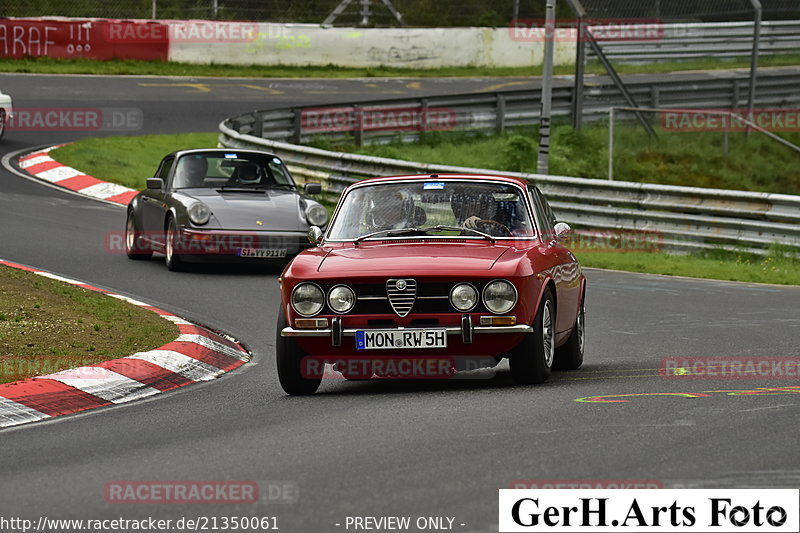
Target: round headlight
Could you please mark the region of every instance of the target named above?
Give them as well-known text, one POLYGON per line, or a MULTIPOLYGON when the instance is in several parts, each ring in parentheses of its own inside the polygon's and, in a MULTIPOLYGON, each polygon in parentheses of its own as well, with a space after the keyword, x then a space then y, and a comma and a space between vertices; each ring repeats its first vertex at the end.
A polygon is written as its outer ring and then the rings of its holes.
POLYGON ((517 300, 517 292, 514 286, 510 282, 503 280, 495 280, 486 285, 483 291, 483 302, 487 309, 493 313, 498 314, 508 313, 515 305, 517 300))
POLYGON ((301 283, 294 288, 291 297, 291 304, 293 308, 299 315, 307 317, 314 316, 320 312, 324 303, 324 295, 321 289, 316 285, 312 283, 301 283))
POLYGON ((306 209, 306 217, 309 224, 313 226, 324 226, 328 219, 328 212, 322 205, 314 203, 309 205, 306 209))
POLYGON ((478 299, 478 294, 476 289, 470 284, 461 284, 454 286, 450 293, 450 301, 454 308, 460 311, 469 311, 477 305, 478 299))
POLYGON ((338 313, 347 313, 354 307, 356 299, 355 295, 352 289, 346 286, 340 285, 331 289, 328 295, 328 303, 331 309, 338 313))
POLYGON ((206 224, 209 220, 211 215, 211 211, 206 205, 201 202, 196 202, 189 207, 188 211, 188 215, 191 222, 197 225, 202 225, 206 224))

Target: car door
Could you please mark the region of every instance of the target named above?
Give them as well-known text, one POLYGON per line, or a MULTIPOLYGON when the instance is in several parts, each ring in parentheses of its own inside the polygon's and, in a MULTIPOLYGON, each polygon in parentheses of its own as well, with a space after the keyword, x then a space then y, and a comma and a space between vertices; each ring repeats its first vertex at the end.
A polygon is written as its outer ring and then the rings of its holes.
POLYGON ((557 312, 556 327, 556 332, 560 333, 570 330, 573 326, 580 294, 580 269, 576 257, 556 237, 554 227, 557 221, 552 209, 544 196, 538 188, 531 185, 529 189, 537 218, 537 225, 541 228, 542 240, 541 252, 546 259, 546 264, 556 285, 557 312))
POLYGON ((165 197, 166 191, 169 185, 169 178, 175 158, 172 156, 167 156, 162 161, 155 176, 162 179, 163 185, 161 189, 148 189, 147 194, 142 197, 143 227, 152 240, 160 244, 164 242, 163 235, 165 214, 168 208, 165 201, 165 197))

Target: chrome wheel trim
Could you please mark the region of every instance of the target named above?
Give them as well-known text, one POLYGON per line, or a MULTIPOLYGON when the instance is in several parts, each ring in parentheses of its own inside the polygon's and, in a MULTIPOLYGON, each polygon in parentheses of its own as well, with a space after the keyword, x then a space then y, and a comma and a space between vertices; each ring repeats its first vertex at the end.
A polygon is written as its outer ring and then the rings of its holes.
POLYGON ((174 249, 174 242, 175 236, 174 223, 170 223, 167 230, 166 240, 165 247, 165 251, 166 261, 170 263, 173 259, 174 249))
POLYGON ((542 339, 545 364, 547 368, 551 367, 553 362, 555 350, 553 325, 552 320, 552 303, 550 300, 546 300, 542 312, 542 339))
POLYGON ((579 349, 581 354, 585 353, 584 352, 585 340, 585 309, 582 303, 581 305, 577 320, 578 336, 579 349))
POLYGON ((126 251, 131 252, 133 251, 135 242, 135 226, 133 214, 129 212, 126 228, 125 245, 126 243, 126 251))

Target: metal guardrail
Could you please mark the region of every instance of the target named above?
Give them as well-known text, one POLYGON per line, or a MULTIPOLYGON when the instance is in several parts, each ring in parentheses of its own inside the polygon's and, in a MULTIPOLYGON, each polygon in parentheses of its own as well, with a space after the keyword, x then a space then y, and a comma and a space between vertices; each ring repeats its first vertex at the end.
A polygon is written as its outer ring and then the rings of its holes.
MULTIPOLYGON (((327 200, 335 201, 346 186, 362 178, 385 175, 467 173, 513 175, 535 182, 547 196, 560 219, 576 226, 597 229, 641 230, 659 232, 665 246, 683 251, 720 246, 762 252, 774 242, 800 248, 800 196, 685 187, 520 173, 422 163, 329 151, 302 145, 322 132, 311 134, 303 131, 303 108, 255 112, 228 119, 221 123, 219 141, 222 146, 270 151, 283 158, 300 181, 320 181, 325 184, 327 200)), ((537 117, 535 91, 514 91, 482 95, 465 95, 423 99, 410 99, 338 106, 339 109, 396 109, 406 107, 419 110, 450 106, 456 108, 460 129, 472 131, 502 130, 507 127, 534 124, 537 117)), ((655 93, 662 102, 677 103, 682 107, 738 107, 747 92, 736 93, 739 82, 746 83, 746 74, 720 74, 716 76, 683 74, 668 77, 661 82, 626 80, 639 93, 655 93)), ((759 78, 759 105, 777 105, 800 101, 800 69, 780 69, 762 73, 759 78)), ((335 139, 351 136, 379 143, 388 132, 327 131, 324 138, 335 139)), ((560 102, 560 115, 569 109, 568 87, 559 87, 554 93, 554 102, 560 102)), ((419 132, 392 131, 390 136, 413 140, 419 132)), ((600 84, 595 90, 613 102, 621 100, 600 84)), ((609 108, 596 101, 593 105, 597 118, 609 108)))
MULTIPOLYGON (((613 61, 633 63, 639 62, 670 61, 709 57, 720 58, 743 57, 751 55, 753 44, 753 22, 727 22, 723 23, 702 23, 668 24, 659 25, 659 38, 651 40, 625 40, 603 41, 599 43, 607 57, 613 61)), ((790 53, 800 53, 800 21, 766 21, 761 24, 759 55, 772 55, 790 53)))
MULTIPOLYGON (((541 90, 537 88, 489 93, 375 101, 357 104, 344 104, 336 106, 256 111, 228 119, 235 131, 263 138, 302 144, 321 138, 335 142, 347 140, 365 144, 387 142, 400 138, 406 142, 419 139, 420 133, 403 126, 372 128, 364 121, 353 120, 348 127, 328 127, 320 121, 317 127, 310 127, 310 115, 327 109, 331 118, 336 110, 351 118, 369 113, 405 110, 419 113, 448 113, 454 130, 500 133, 509 128, 538 125, 541 90)), ((729 71, 674 73, 658 75, 631 75, 625 77, 626 86, 639 106, 726 109, 747 107, 748 70, 729 71)), ((777 107, 800 104, 800 68, 761 69, 758 76, 757 105, 777 107)), ((628 104, 607 76, 586 77, 583 114, 585 120, 605 120, 610 107, 623 107, 628 104)), ((573 93, 572 81, 559 76, 554 83, 552 99, 552 116, 569 116, 573 93)))

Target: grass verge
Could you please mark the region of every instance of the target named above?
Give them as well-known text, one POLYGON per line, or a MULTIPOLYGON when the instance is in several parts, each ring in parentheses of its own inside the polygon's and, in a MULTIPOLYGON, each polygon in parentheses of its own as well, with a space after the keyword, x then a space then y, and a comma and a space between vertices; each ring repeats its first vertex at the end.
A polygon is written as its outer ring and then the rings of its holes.
MULTIPOLYGON (((686 256, 663 253, 578 251, 576 255, 585 266, 649 273, 677 275, 737 281, 800 285, 800 258, 785 249, 774 247, 766 257, 751 254, 714 251, 686 256)), ((163 155, 180 148, 211 146, 216 145, 216 134, 197 133, 173 135, 152 135, 137 137, 111 137, 99 139, 85 139, 53 151, 51 155, 59 161, 96 177, 136 188, 144 188, 144 179, 152 174, 163 155)), ((522 157, 528 157, 527 140, 519 146, 519 135, 491 139, 463 137, 456 139, 439 136, 420 145, 390 145, 363 150, 386 156, 477 167, 488 166, 493 160, 500 169, 522 157)), ((551 149, 551 160, 557 169, 560 161, 573 166, 562 166, 560 172, 581 174, 592 169, 592 164, 600 165, 599 155, 591 153, 592 139, 597 143, 600 133, 589 133, 591 126, 579 135, 557 127, 554 145, 551 149), (567 156, 562 152, 564 135, 574 135, 574 152, 567 156)), ((743 179, 720 182, 694 179, 699 175, 715 170, 712 162, 704 162, 702 147, 692 147, 694 155, 673 162, 668 173, 672 183, 698 186, 697 182, 743 186, 743 179)), ((741 176, 754 181, 746 185, 757 188, 763 184, 756 171, 761 165, 776 173, 782 170, 783 180, 793 176, 792 187, 800 188, 800 173, 789 165, 779 169, 780 162, 750 154, 746 157, 737 152, 735 157, 741 157, 744 170, 741 176)), ((660 149, 656 143, 646 150, 679 150, 676 146, 663 145, 660 149)), ((663 177, 665 166, 655 165, 653 171, 654 175, 663 177)), ((641 141, 642 134, 633 130, 626 134, 641 141)), ((789 186, 781 185, 783 192, 789 186)))
POLYGON ((774 245, 766 256, 762 256, 740 252, 730 252, 719 250, 700 252, 690 255, 673 255, 665 253, 626 252, 622 253, 608 252, 582 251, 574 253, 583 266, 597 268, 722 280, 790 285, 800 285, 800 254, 774 245))
MULTIPOLYGON (((616 180, 674 185, 795 194, 800 194, 800 169, 797 152, 761 134, 754 133, 749 137, 743 132, 730 133, 727 155, 723 149, 724 137, 722 132, 700 132, 666 131, 656 126, 658 137, 650 140, 638 123, 620 122, 615 124, 614 176, 616 180)), ((419 143, 395 143, 360 147, 352 145, 332 145, 324 141, 314 142, 319 147, 398 159, 478 168, 535 173, 538 133, 535 127, 496 136, 478 136, 455 132, 428 132, 419 143)), ((556 175, 606 179, 608 163, 608 123, 592 123, 577 131, 565 124, 555 125, 551 132, 549 163, 550 173, 556 175)), ((790 142, 800 145, 800 132, 779 133, 790 142)))
MULTIPOLYGON (((51 74, 139 75, 207 77, 290 78, 343 78, 366 77, 512 77, 541 75, 542 67, 452 67, 433 69, 392 68, 388 67, 350 68, 330 66, 316 67, 213 64, 207 65, 160 61, 143 61, 118 59, 106 61, 78 59, 26 58, 22 59, 0 59, 0 71, 5 72, 51 74)), ((646 64, 615 64, 615 68, 622 74, 645 73, 661 73, 694 70, 712 70, 750 67, 749 58, 704 58, 693 60, 646 64)), ((759 58, 759 67, 800 65, 800 54, 788 54, 759 58)), ((606 74, 600 62, 592 60, 587 63, 586 72, 590 74, 606 74)), ((574 75, 574 66, 558 66, 554 70, 556 75, 574 75)))
POLYGON ((173 151, 190 148, 216 147, 218 134, 214 133, 189 133, 187 134, 175 134, 93 138, 88 138, 52 151, 50 155, 58 161, 102 180, 117 183, 138 190, 145 189, 146 179, 154 175, 162 158, 173 151))
POLYGON ((96 363, 159 347, 175 339, 179 333, 177 326, 161 318, 153 312, 103 294, 77 287, 28 272, 0 265, 0 384, 25 378, 96 363))

